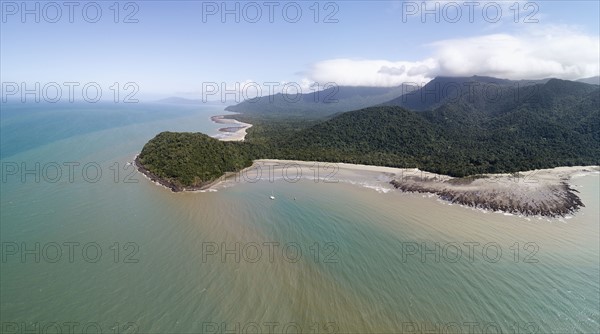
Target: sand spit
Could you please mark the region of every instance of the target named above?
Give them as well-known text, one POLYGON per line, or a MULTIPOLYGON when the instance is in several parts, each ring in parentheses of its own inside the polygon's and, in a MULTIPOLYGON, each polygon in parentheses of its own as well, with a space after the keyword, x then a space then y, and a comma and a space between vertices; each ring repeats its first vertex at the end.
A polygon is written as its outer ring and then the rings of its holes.
POLYGON ((600 166, 561 167, 508 174, 485 174, 458 178, 422 171, 418 169, 404 169, 379 166, 287 160, 266 159, 256 160, 253 165, 237 173, 227 173, 215 181, 192 187, 182 187, 160 178, 143 167, 136 156, 135 163, 137 169, 151 180, 164 186, 175 192, 206 190, 241 173, 258 167, 279 166, 273 172, 284 170, 288 167, 308 168, 307 175, 311 175, 316 166, 329 168, 328 173, 335 167, 335 173, 340 172, 350 178, 364 179, 366 177, 372 180, 375 174, 381 176, 384 185, 388 183, 395 188, 404 192, 421 193, 428 193, 436 195, 442 200, 475 208, 528 216, 563 217, 575 213, 580 208, 585 206, 570 183, 571 178, 592 173, 600 173, 600 166))
POLYGON ((565 167, 508 174, 487 174, 461 178, 451 178, 429 173, 417 176, 409 175, 395 178, 390 182, 395 188, 406 192, 427 193, 436 194, 440 199, 467 206, 489 210, 529 216, 563 217, 574 213, 581 207, 585 206, 577 194, 577 190, 572 188, 568 182, 572 176, 582 173, 599 171, 598 165, 588 167, 565 167))
POLYGON ((221 128, 218 130, 224 134, 222 135, 217 135, 216 138, 223 141, 244 141, 246 134, 246 130, 253 126, 251 124, 245 123, 238 121, 234 119, 226 118, 226 115, 211 116, 211 121, 220 124, 235 125, 228 127, 221 128))
POLYGON ((437 196, 442 200, 471 207, 520 215, 531 216, 560 217, 575 213, 578 209, 585 206, 577 194, 577 190, 572 188, 569 181, 572 177, 600 172, 600 166, 589 166, 561 167, 506 174, 485 174, 461 178, 456 178, 414 169, 405 169, 389 167, 351 164, 343 163, 330 163, 269 159, 255 161, 255 163, 284 165, 297 165, 314 169, 315 164, 335 165, 341 171, 353 172, 358 175, 369 173, 379 173, 383 179, 391 179, 390 184, 395 188, 405 192, 422 193, 429 193, 437 196))

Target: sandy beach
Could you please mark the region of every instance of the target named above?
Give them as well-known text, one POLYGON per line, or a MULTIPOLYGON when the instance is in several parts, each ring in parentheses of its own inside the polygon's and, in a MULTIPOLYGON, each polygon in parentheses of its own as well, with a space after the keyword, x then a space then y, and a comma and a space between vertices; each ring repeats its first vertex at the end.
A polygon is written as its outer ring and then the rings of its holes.
POLYGON ((246 134, 246 130, 252 126, 252 124, 245 123, 232 119, 226 118, 225 119, 226 115, 217 115, 211 117, 211 121, 219 124, 234 125, 225 127, 219 129, 220 134, 214 137, 218 139, 224 141, 244 141, 246 134))
MULTIPOLYGON (((600 172, 600 166, 585 166, 563 167, 502 174, 485 174, 463 178, 455 178, 414 169, 404 169, 388 167, 350 164, 267 159, 254 161, 253 165, 240 173, 261 167, 264 179, 266 171, 275 176, 287 174, 288 181, 293 181, 300 170, 304 178, 313 178, 318 175, 320 181, 333 183, 344 182, 359 184, 376 189, 389 185, 391 189, 412 193, 427 193, 436 195, 442 200, 467 206, 492 211, 497 211, 529 216, 563 217, 574 213, 584 205, 577 194, 578 192, 569 182, 574 176, 600 172), (315 169, 320 173, 315 175, 315 169)), ((257 175, 253 171, 248 174, 257 175)))
MULTIPOLYGON (((442 200, 475 208, 528 216, 562 217, 576 213, 578 209, 585 206, 570 183, 572 177, 600 172, 600 166, 585 166, 563 167, 502 174, 484 174, 461 178, 455 178, 419 170, 343 163, 335 163, 289 160, 265 159, 255 160, 251 166, 237 173, 227 173, 217 180, 189 189, 183 189, 162 181, 144 169, 136 158, 135 162, 139 171, 145 174, 152 180, 176 192, 205 190, 216 187, 225 182, 255 182, 259 180, 282 179, 287 182, 296 182, 302 179, 310 179, 316 182, 331 183, 341 182, 355 184, 374 189, 380 192, 399 191, 410 193, 425 193, 437 196, 442 200)), ((227 140, 243 140, 247 126, 235 131, 236 139, 231 138, 227 140)), ((245 124, 232 120, 226 120, 227 124, 245 124)))

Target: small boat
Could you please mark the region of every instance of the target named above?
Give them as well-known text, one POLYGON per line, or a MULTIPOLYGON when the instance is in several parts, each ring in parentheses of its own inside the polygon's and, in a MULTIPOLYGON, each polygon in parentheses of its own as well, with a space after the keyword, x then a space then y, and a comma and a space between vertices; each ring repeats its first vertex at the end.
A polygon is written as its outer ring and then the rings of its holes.
POLYGON ((270 197, 271 200, 275 200, 275 198, 273 194, 273 191, 270 197))

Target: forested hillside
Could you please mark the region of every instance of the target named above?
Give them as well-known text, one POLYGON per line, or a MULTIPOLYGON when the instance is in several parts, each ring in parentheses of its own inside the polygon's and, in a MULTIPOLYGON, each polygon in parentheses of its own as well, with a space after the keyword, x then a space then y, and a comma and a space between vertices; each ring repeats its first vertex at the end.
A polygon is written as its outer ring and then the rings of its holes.
POLYGON ((201 134, 184 134, 164 133, 147 143, 140 156, 141 163, 156 175, 177 181, 182 185, 198 185, 215 179, 225 172, 238 170, 251 164, 252 159, 267 158, 338 162, 413 168, 454 176, 463 176, 484 173, 512 172, 561 166, 600 164, 600 88, 595 85, 554 79, 540 83, 515 87, 509 84, 503 86, 504 92, 493 100, 476 93, 472 99, 459 98, 446 100, 432 109, 413 111, 400 106, 378 106, 336 114, 323 121, 293 117, 273 119, 245 112, 235 118, 254 124, 243 143, 222 142, 201 134))

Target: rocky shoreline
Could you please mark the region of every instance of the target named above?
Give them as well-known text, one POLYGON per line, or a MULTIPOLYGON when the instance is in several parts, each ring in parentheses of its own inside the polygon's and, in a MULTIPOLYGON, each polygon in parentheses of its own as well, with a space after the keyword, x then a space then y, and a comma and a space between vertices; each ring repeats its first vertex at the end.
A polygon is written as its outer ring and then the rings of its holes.
POLYGON ((390 182, 395 188, 405 192, 422 193, 431 193, 448 202, 491 211, 499 211, 518 215, 551 217, 555 218, 573 214, 581 208, 585 206, 577 194, 578 190, 571 188, 564 178, 558 179, 554 182, 543 179, 533 179, 528 181, 505 175, 495 175, 466 178, 441 180, 437 178, 410 177, 399 179, 395 179, 390 182))
MULTIPOLYGON (((600 167, 596 166, 580 167, 563 167, 510 174, 491 174, 479 175, 461 178, 455 178, 422 171, 415 169, 401 169, 386 167, 345 164, 337 164, 347 169, 351 170, 383 173, 391 177, 390 185, 401 191, 411 193, 427 193, 437 195, 441 200, 474 208, 527 216, 537 216, 557 218, 573 214, 585 205, 577 194, 579 191, 574 188, 567 182, 572 176, 579 173, 600 172, 600 167)), ((144 167, 136 156, 133 163, 139 171, 152 181, 170 189, 174 192, 195 191, 206 190, 231 177, 234 173, 227 173, 215 180, 191 187, 183 187, 157 176, 144 167)), ((311 162, 279 160, 259 160, 254 163, 272 162, 281 164, 290 163, 309 166, 311 162)))
POLYGON ((224 127, 226 128, 221 128, 217 131, 224 132, 234 133, 242 129, 244 128, 242 127, 224 127))
POLYGON ((149 179, 154 182, 159 184, 169 189, 174 192, 195 191, 207 190, 219 182, 224 178, 228 176, 227 174, 214 181, 205 182, 198 186, 186 187, 182 187, 170 181, 164 179, 156 175, 143 166, 139 160, 139 156, 136 156, 134 160, 134 165, 139 172, 143 174, 149 179))

